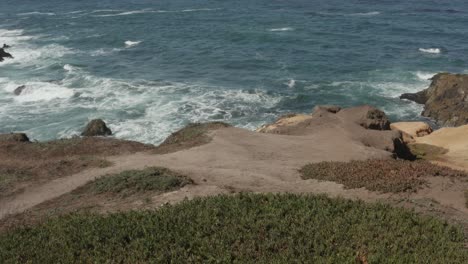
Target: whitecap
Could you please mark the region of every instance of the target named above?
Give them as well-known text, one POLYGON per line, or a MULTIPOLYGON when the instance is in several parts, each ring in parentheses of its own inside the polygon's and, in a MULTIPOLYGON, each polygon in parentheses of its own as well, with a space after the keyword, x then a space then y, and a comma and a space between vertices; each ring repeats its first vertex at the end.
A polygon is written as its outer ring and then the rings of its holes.
POLYGON ((143 10, 128 11, 114 14, 110 14, 96 15, 96 17, 107 17, 120 16, 124 16, 137 14, 154 13, 158 11, 146 10, 147 9, 143 10))
POLYGON ((63 69, 69 73, 72 73, 74 69, 74 67, 69 64, 65 64, 63 67, 63 69))
POLYGON ((296 84, 296 80, 292 79, 288 81, 287 84, 288 88, 292 89, 293 88, 294 88, 296 84))
POLYGON ((289 31, 293 31, 294 29, 290 27, 284 27, 282 28, 277 28, 269 29, 269 31, 274 32, 289 31))
POLYGON ((441 49, 439 48, 419 48, 419 51, 425 53, 435 54, 439 54, 441 53, 441 49))
POLYGON ((201 8, 199 9, 187 9, 180 11, 183 12, 192 12, 207 11, 213 11, 220 10, 220 8, 201 8))
POLYGON ((66 14, 77 14, 87 12, 83 10, 79 10, 77 11, 73 11, 65 13, 66 14))
POLYGON ((113 53, 121 51, 123 49, 115 48, 102 48, 95 50, 89 53, 88 54, 93 57, 100 56, 107 56, 113 54, 113 53))
POLYGON ((18 16, 22 16, 35 15, 41 15, 54 16, 55 14, 56 13, 48 12, 36 12, 38 11, 34 12, 20 13, 19 12, 18 16))
POLYGON ((352 16, 374 16, 379 15, 382 13, 378 11, 371 11, 373 12, 357 13, 349 14, 352 16))
POLYGON ((126 42, 125 40, 125 44, 124 42, 126 48, 128 48, 136 46, 142 42, 143 41, 133 41, 127 40, 126 42))

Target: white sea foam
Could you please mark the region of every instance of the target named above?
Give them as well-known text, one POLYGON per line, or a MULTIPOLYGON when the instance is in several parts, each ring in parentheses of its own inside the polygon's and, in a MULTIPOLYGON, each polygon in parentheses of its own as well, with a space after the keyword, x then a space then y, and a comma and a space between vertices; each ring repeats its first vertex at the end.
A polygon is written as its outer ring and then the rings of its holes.
POLYGON ((269 31, 274 32, 289 31, 293 31, 294 29, 295 28, 288 27, 285 27, 281 28, 277 28, 269 29, 269 31))
POLYGON ((436 73, 423 72, 417 71, 419 72, 415 72, 416 77, 420 80, 425 81, 426 81, 432 78, 436 73))
POLYGON ((102 48, 95 50, 89 53, 88 54, 93 57, 100 56, 108 56, 116 52, 118 52, 122 50, 123 49, 115 48, 102 48))
POLYGON ((24 16, 35 15, 39 15, 54 16, 55 14, 56 13, 48 12, 36 12, 38 11, 34 12, 20 13, 19 12, 18 16, 24 16))
POLYGON ((52 62, 56 59, 73 52, 72 50, 57 44, 52 44, 39 47, 30 44, 28 40, 39 38, 41 36, 33 36, 25 35, 22 29, 10 30, 0 29, 0 40, 12 47, 8 51, 15 57, 4 61, 0 64, 0 68, 8 65, 31 66, 41 67, 52 62))
MULTIPOLYGON (((179 11, 181 12, 192 12, 207 11, 214 11, 222 9, 220 8, 201 8, 199 9, 187 9, 179 11)), ((176 12, 178 11, 173 11, 176 12)))
MULTIPOLYGON (((95 17, 106 17, 123 16, 139 14, 158 13, 169 13, 190 12, 194 12, 213 11, 220 10, 220 8, 202 8, 200 9, 194 9, 174 10, 157 10, 147 9, 139 10, 127 11, 118 13, 108 14, 95 15, 95 17)), ((108 12, 112 12, 110 11, 105 11, 108 12)))
POLYGON ((63 67, 63 69, 69 73, 72 73, 73 72, 75 68, 69 64, 65 64, 63 67))
POLYGON ((106 12, 119 12, 123 10, 111 9, 98 9, 100 10, 95 10, 91 11, 91 13, 95 13, 106 12))
POLYGON ((439 48, 419 48, 419 51, 425 53, 435 54, 439 54, 441 53, 441 49, 439 48))
POLYGON ((357 13, 349 14, 352 16, 374 16, 379 15, 382 13, 378 11, 373 11, 371 12, 357 13))
MULTIPOLYGON (((15 96, 14 100, 21 103, 27 102, 50 101, 56 99, 68 99, 74 95, 73 89, 67 88, 54 83, 46 82, 34 81, 22 83, 26 87, 19 96, 15 96)), ((13 82, 7 84, 4 90, 11 93, 21 84, 13 82)))
POLYGON ((124 16, 138 14, 150 13, 154 13, 156 11, 148 10, 137 10, 133 11, 128 11, 114 14, 110 14, 96 15, 96 17, 107 17, 120 16, 124 16))
POLYGON ((133 41, 127 40, 126 42, 125 40, 125 44, 124 42, 126 48, 128 48, 136 46, 142 42, 143 41, 133 41))
POLYGON ((292 89, 293 88, 294 88, 296 84, 296 80, 292 79, 288 81, 287 84, 288 88, 292 89))
POLYGON ((29 36, 27 36, 23 35, 24 30, 18 29, 14 30, 10 30, 0 29, 0 38, 3 42, 8 44, 10 45, 14 45, 20 42, 21 42, 32 39, 35 37, 29 36))
POLYGON ((77 14, 87 12, 83 10, 76 10, 78 11, 73 11, 65 13, 66 14, 77 14))

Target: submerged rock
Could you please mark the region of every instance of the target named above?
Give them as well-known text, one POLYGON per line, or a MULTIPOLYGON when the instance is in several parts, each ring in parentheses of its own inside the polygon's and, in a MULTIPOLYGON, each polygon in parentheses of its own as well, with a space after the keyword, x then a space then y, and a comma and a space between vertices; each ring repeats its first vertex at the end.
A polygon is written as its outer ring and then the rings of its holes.
POLYGON ((432 82, 428 89, 412 94, 404 94, 399 97, 402 99, 407 99, 425 105, 422 115, 436 120, 440 124, 446 126, 458 126, 468 124, 468 75, 462 74, 440 73, 431 78, 432 82))
POLYGON ((0 134, 0 142, 28 142, 30 141, 26 134, 24 133, 11 133, 9 134, 0 134))
POLYGON ((26 86, 24 85, 22 85, 18 87, 14 90, 14 94, 18 96, 22 93, 25 88, 26 90, 26 86))
POLYGON ((112 131, 108 128, 105 122, 101 119, 94 119, 88 123, 81 135, 86 137, 101 136, 107 136, 112 135, 112 131))

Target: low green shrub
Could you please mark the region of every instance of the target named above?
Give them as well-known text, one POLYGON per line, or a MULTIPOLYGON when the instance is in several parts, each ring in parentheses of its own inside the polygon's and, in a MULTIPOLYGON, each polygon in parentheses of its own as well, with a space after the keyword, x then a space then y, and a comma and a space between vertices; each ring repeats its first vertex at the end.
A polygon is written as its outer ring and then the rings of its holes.
POLYGON ((131 170, 122 172, 118 174, 101 177, 90 183, 84 189, 89 189, 95 193, 120 193, 127 194, 150 191, 158 191, 165 192, 177 189, 193 182, 190 179, 184 176, 165 168, 155 167, 151 167, 143 170, 131 170))
POLYGON ((416 161, 396 160, 366 160, 364 161, 338 162, 328 162, 312 163, 305 166, 299 170, 303 179, 312 179, 332 181, 342 184, 347 188, 365 188, 371 191, 390 192, 396 193, 403 192, 414 192, 426 183, 425 177, 433 176, 456 177, 462 177, 466 178, 468 175, 463 172, 440 166, 421 160, 416 161))
POLYGON ((0 236, 0 259, 5 263, 292 263, 355 263, 359 262, 380 263, 466 263, 468 253, 463 244, 464 238, 462 231, 439 220, 381 204, 367 204, 363 202, 329 198, 322 196, 240 194, 235 196, 221 196, 195 199, 172 206, 167 205, 156 211, 116 213, 107 215, 87 214, 73 214, 50 219, 45 223, 35 227, 16 229, 0 236))

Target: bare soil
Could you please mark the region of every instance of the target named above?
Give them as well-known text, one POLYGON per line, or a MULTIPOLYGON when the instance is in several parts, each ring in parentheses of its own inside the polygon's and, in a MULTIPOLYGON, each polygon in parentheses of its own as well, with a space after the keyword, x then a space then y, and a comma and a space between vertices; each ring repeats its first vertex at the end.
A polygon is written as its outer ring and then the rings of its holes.
POLYGON ((40 184, 29 185, 23 192, 9 198, 0 198, 0 218, 4 227, 19 219, 32 219, 83 208, 90 208, 99 212, 110 212, 125 210, 156 208, 165 203, 175 203, 198 196, 206 196, 224 193, 250 192, 261 193, 319 193, 335 197, 339 196, 351 199, 359 199, 369 202, 384 202, 415 209, 420 212, 438 216, 468 228, 468 210, 465 205, 465 192, 468 188, 466 179, 432 176, 425 178, 426 184, 414 192, 394 193, 381 193, 363 188, 349 189, 338 183, 313 179, 303 180, 298 170, 307 164, 328 161, 348 162, 354 160, 366 160, 370 159, 391 160, 390 152, 366 146, 360 141, 344 136, 342 131, 335 126, 325 126, 313 133, 300 135, 281 135, 258 133, 232 127, 222 127, 215 130, 204 130, 202 135, 210 138, 201 141, 204 144, 184 145, 184 140, 175 143, 179 151, 162 154, 154 154, 155 150, 144 148, 145 152, 123 154, 105 157, 112 165, 105 168, 90 168, 77 173, 40 184), (196 183, 172 192, 161 194, 154 193, 136 194, 128 197, 116 199, 107 195, 75 196, 72 191, 94 179, 110 173, 118 173, 126 170, 143 169, 151 166, 155 166, 167 168, 190 177, 196 183), (24 210, 28 213, 21 215, 24 210))

